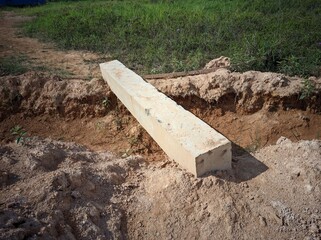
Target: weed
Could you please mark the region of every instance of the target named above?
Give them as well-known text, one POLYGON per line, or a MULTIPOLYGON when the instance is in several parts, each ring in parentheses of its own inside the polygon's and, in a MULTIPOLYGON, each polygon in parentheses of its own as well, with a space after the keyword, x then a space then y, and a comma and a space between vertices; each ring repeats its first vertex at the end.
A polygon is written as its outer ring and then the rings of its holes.
POLYGON ((111 102, 109 98, 107 97, 105 97, 102 102, 102 104, 106 109, 110 108, 111 102))
POLYGON ((22 143, 24 143, 27 138, 24 136, 28 133, 23 129, 24 128, 18 125, 17 125, 12 128, 11 129, 10 131, 12 135, 16 136, 16 142, 17 144, 22 143))
POLYGON ((309 99, 311 97, 315 90, 315 85, 312 81, 308 79, 304 79, 302 82, 301 94, 299 98, 300 100, 309 99))

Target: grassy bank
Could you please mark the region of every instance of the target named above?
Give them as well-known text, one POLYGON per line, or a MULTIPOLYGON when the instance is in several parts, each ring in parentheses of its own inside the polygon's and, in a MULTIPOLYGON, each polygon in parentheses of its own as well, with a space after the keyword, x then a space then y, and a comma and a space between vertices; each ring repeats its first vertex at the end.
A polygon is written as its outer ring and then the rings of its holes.
POLYGON ((140 73, 149 73, 166 72, 197 69, 201 67, 209 60, 222 55, 231 57, 234 69, 242 71, 248 70, 275 71, 293 75, 318 75, 321 63, 321 2, 317 0, 309 0, 303 1, 291 0, 287 1, 277 0, 266 1, 260 0, 218 0, 214 1, 208 0, 176 0, 169 1, 145 0, 127 1, 91 1, 53 2, 41 7, 24 9, 23 13, 38 16, 31 22, 27 23, 25 30, 28 35, 54 41, 61 47, 67 49, 82 49, 109 53, 140 73))

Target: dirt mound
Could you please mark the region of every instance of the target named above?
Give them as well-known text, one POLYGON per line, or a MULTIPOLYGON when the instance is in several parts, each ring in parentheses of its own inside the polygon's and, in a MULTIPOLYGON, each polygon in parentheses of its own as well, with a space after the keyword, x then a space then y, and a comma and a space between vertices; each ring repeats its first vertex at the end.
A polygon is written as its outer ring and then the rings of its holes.
POLYGON ((236 105, 231 109, 243 113, 254 113, 262 109, 270 111, 275 111, 278 109, 301 109, 303 110, 310 109, 320 113, 321 97, 317 93, 321 88, 321 79, 311 78, 311 84, 315 87, 310 93, 309 99, 300 99, 304 87, 302 78, 294 77, 288 77, 282 74, 267 72, 248 71, 244 73, 232 72, 224 68, 222 68, 214 72, 206 74, 169 79, 159 80, 150 80, 148 81, 162 92, 176 99, 186 98, 188 99, 192 97, 203 100, 214 105, 220 106, 225 104, 236 105))
POLYGON ((151 164, 145 163, 141 157, 135 156, 119 159, 108 152, 93 152, 77 144, 37 138, 30 138, 24 145, 11 143, 0 147, 1 159, 0 232, 1 239, 143 239, 183 239, 207 239, 211 238, 234 239, 260 239, 268 237, 272 239, 289 239, 300 238, 319 239, 321 235, 321 190, 319 184, 321 177, 321 141, 304 141, 293 143, 285 138, 279 139, 278 144, 261 150, 252 156, 234 146, 233 155, 233 170, 224 172, 214 172, 200 179, 196 179, 167 160, 151 164))
POLYGON ((302 239, 309 236, 309 239, 318 239, 320 235, 321 190, 319 184, 321 173, 321 143, 317 141, 293 143, 287 139, 279 144, 264 149, 254 154, 252 159, 246 155, 234 153, 233 172, 218 172, 198 180, 193 179, 188 175, 174 168, 168 168, 143 171, 146 178, 134 193, 132 210, 129 231, 134 231, 134 239, 153 239, 157 237, 163 239, 266 239, 302 239))
POLYGON ((24 113, 25 117, 41 115, 58 115, 66 118, 89 117, 101 116, 105 114, 108 107, 107 104, 103 105, 103 101, 111 94, 109 89, 103 80, 93 79, 91 81, 75 80, 64 80, 56 76, 52 76, 41 74, 34 72, 29 72, 20 76, 0 77, 2 84, 0 87, 0 97, 1 101, 0 110, 0 121, 10 114, 20 113, 24 113))
POLYGON ((145 163, 138 157, 131 157, 124 159, 115 159, 112 154, 106 152, 96 153, 74 143, 57 142, 47 139, 30 138, 24 145, 11 144, 0 147, 1 157, 1 171, 2 187, 1 192, 0 239, 58 239, 121 239, 124 234, 122 222, 123 212, 113 200, 118 194, 126 192, 120 187, 131 172, 145 163))

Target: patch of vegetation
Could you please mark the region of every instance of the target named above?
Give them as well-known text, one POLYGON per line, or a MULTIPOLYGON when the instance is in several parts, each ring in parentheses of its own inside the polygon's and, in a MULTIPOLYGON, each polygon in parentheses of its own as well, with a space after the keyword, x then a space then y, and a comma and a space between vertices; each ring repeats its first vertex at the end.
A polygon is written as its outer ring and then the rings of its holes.
POLYGON ((107 97, 106 97, 102 100, 102 104, 106 109, 110 108, 111 104, 111 102, 109 98, 107 97))
POLYGON ((19 56, 13 56, 5 57, 0 59, 0 76, 13 75, 19 75, 24 73, 28 70, 26 66, 26 57, 21 55, 17 55, 19 56))
POLYGON ((25 31, 28 35, 54 41, 62 48, 88 50, 100 52, 107 52, 141 74, 190 70, 202 68, 206 62, 222 55, 232 57, 232 69, 242 71, 251 70, 274 71, 292 75, 319 75, 321 59, 321 33, 320 29, 321 15, 321 2, 317 0, 298 1, 294 0, 285 1, 275 0, 268 1, 258 0, 215 0, 140 0, 132 1, 66 1, 52 2, 40 7, 23 9, 23 13, 38 16, 33 20, 25 25, 25 31))
POLYGON ((16 142, 17 144, 21 143, 25 143, 24 142, 27 138, 24 136, 28 133, 23 129, 24 128, 18 125, 17 125, 13 127, 10 131, 12 135, 16 136, 16 142))
POLYGON ((301 91, 300 100, 309 99, 310 99, 313 94, 315 90, 315 85, 312 81, 308 79, 304 79, 302 82, 302 87, 301 91))

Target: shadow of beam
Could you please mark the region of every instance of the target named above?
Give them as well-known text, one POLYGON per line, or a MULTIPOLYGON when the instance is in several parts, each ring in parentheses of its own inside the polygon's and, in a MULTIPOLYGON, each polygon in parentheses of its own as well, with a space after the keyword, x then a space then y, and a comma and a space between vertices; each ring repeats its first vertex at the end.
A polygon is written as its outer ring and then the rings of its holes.
POLYGON ((232 182, 239 183, 246 181, 256 177, 266 171, 268 167, 257 159, 243 148, 236 144, 232 142, 232 169, 228 171, 215 171, 205 175, 204 177, 211 175, 224 180, 232 182))

